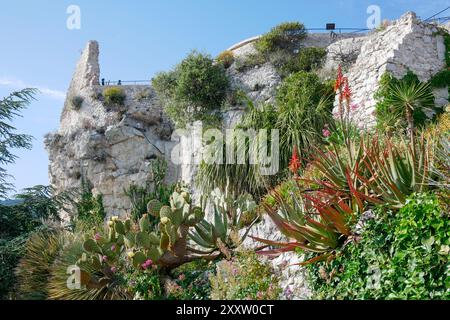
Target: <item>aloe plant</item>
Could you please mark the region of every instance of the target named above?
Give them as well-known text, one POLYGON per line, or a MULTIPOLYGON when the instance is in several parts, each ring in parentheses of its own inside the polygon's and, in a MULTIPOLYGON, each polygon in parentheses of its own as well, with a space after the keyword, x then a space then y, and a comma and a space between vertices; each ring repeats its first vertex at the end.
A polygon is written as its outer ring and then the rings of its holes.
POLYGON ((252 215, 256 209, 256 203, 250 195, 242 195, 234 199, 217 188, 211 192, 210 199, 213 212, 213 222, 209 222, 204 219, 194 227, 194 231, 189 233, 190 239, 203 248, 207 249, 211 252, 219 250, 225 255, 229 255, 229 250, 235 248, 244 241, 247 236, 250 229, 257 220, 257 216, 254 216, 249 222, 246 230, 240 236, 239 231, 245 227, 243 220, 248 215, 252 215))
MULTIPOLYGON (((259 251, 258 253, 268 255, 277 255, 283 252, 293 251, 300 249, 309 252, 320 253, 320 255, 314 259, 321 259, 330 256, 332 251, 342 244, 352 234, 351 230, 352 226, 356 221, 356 216, 355 212, 352 208, 352 199, 356 198, 360 201, 363 201, 357 193, 353 198, 338 192, 331 194, 331 189, 325 190, 307 191, 302 188, 299 182, 300 179, 296 179, 296 188, 292 188, 287 199, 281 192, 276 189, 272 191, 271 196, 275 201, 275 205, 263 203, 265 210, 277 227, 289 240, 288 242, 279 242, 271 241, 255 237, 252 238, 268 245, 276 247, 275 249, 259 251)), ((300 264, 306 264, 312 261, 308 261, 300 264)))

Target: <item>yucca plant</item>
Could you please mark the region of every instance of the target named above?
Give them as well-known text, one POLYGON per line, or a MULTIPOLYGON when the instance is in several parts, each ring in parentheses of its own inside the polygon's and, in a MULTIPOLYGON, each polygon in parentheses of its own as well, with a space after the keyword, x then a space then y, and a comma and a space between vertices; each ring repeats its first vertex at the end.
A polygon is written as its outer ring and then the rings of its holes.
POLYGON ((33 299, 41 300, 47 298, 48 292, 47 287, 50 275, 50 269, 54 261, 62 248, 63 244, 62 233, 55 231, 42 231, 31 235, 25 246, 25 252, 16 269, 16 273, 18 280, 18 289, 20 298, 29 300, 33 299))
POLYGON ((391 114, 404 115, 406 119, 410 136, 413 137, 413 133, 415 128, 413 115, 415 111, 419 109, 425 112, 433 110, 434 106, 434 98, 431 87, 428 83, 415 82, 411 81, 399 81, 389 84, 387 91, 389 93, 386 97, 384 103, 390 107, 391 114))
MULTIPOLYGON (((75 266, 84 251, 83 246, 84 238, 80 235, 74 235, 66 232, 63 237, 64 241, 64 245, 50 268, 50 274, 47 287, 48 293, 48 299, 53 300, 118 300, 133 299, 132 294, 127 290, 127 286, 121 277, 121 274, 116 275, 107 285, 96 288, 88 288, 84 286, 80 286, 80 288, 68 288, 68 270, 71 266, 75 266)), ((95 273, 94 269, 85 266, 80 271, 80 279, 82 283, 85 282, 85 279, 91 277, 86 273, 95 273)))
MULTIPOLYGON (((201 190, 205 193, 210 193, 217 187, 223 190, 227 190, 230 195, 236 197, 247 192, 251 193, 257 197, 265 193, 273 184, 274 177, 261 175, 261 166, 257 163, 251 164, 248 157, 243 164, 236 161, 229 163, 217 164, 215 163, 211 164, 204 162, 201 163, 196 179, 196 183, 201 190), (243 181, 242 177, 247 177, 243 181)), ((267 129, 269 131, 274 128, 276 120, 276 112, 273 106, 269 105, 265 105, 260 108, 254 105, 252 101, 248 99, 245 99, 248 109, 246 113, 239 124, 235 129, 242 130, 238 133, 251 130, 267 129)), ((253 148, 250 139, 239 139, 236 131, 231 139, 234 143, 234 154, 257 155, 260 150, 253 148)), ((207 149, 207 154, 214 154, 221 153, 225 156, 227 145, 224 143, 221 150, 215 149, 217 145, 210 145, 207 149)))

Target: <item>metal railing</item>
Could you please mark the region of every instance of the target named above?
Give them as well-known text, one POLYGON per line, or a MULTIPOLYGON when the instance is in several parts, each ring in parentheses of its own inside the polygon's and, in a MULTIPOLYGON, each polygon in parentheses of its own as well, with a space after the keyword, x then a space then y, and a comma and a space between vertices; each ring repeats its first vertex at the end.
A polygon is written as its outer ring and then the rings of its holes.
POLYGON ((338 33, 353 33, 366 32, 370 31, 370 29, 364 28, 336 28, 333 30, 328 29, 324 28, 307 28, 306 31, 324 31, 338 33))
POLYGON ((130 85, 137 85, 141 84, 142 85, 146 85, 146 84, 150 85, 151 80, 111 80, 101 79, 100 85, 105 86, 111 86, 130 85))

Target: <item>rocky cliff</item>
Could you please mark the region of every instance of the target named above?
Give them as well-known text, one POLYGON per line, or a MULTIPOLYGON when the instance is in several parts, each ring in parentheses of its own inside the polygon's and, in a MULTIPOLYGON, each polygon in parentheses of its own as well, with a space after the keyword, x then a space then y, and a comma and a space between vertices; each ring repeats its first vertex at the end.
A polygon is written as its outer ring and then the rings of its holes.
MULTIPOLYGON (((45 142, 50 158, 49 168, 51 185, 59 191, 79 186, 83 176, 92 183, 95 192, 104 195, 104 205, 108 215, 125 215, 131 205, 123 191, 131 184, 142 185, 153 181, 151 163, 157 157, 164 157, 168 164, 167 183, 181 180, 192 184, 198 166, 187 161, 194 156, 188 152, 182 156, 184 165, 176 165, 171 160, 171 153, 178 140, 172 137, 173 126, 162 110, 161 104, 150 85, 121 86, 127 96, 122 107, 110 107, 105 104, 101 94, 107 86, 100 86, 99 46, 97 42, 91 41, 87 45, 77 65, 68 92, 58 131, 47 135, 45 142), (75 99, 82 101, 81 105, 74 104, 75 99)), ((445 67, 445 49, 443 37, 437 33, 436 26, 419 21, 412 12, 383 29, 366 35, 349 34, 333 37, 327 34, 311 34, 300 45, 327 48, 328 54, 324 69, 320 72, 332 74, 338 63, 348 63, 348 75, 353 92, 354 100, 358 107, 355 119, 361 127, 371 127, 374 123, 374 93, 377 89, 379 79, 387 71, 400 78, 410 69, 422 80, 428 80, 445 67)), ((255 102, 272 102, 281 79, 273 65, 268 63, 252 68, 240 69, 235 62, 227 71, 232 87, 241 89, 255 102)), ((297 259, 294 254, 284 254, 272 263, 282 275, 282 285, 286 289, 285 298, 307 298, 309 293, 300 267, 283 268, 283 266, 294 263, 297 259)), ((267 218, 266 219, 252 230, 255 236, 279 240, 282 236, 267 218)), ((223 128, 231 128, 245 111, 243 106, 235 105, 223 113, 223 128)), ((243 59, 255 51, 251 39, 231 48, 236 60, 243 59)), ((443 106, 449 100, 447 87, 435 91, 437 103, 443 106)), ((248 240, 246 245, 253 246, 252 240, 248 240)))

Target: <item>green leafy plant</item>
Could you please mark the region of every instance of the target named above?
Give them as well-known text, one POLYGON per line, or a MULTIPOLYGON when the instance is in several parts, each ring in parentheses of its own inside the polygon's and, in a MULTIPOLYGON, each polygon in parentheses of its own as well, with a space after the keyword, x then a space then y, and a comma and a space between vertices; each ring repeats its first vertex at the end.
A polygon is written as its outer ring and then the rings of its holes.
MULTIPOLYGON (((293 147, 296 146, 301 152, 300 157, 305 160, 311 149, 311 145, 319 145, 323 143, 322 132, 324 125, 333 121, 331 113, 332 105, 332 97, 330 88, 320 82, 317 76, 311 73, 301 72, 286 78, 280 88, 277 96, 278 110, 272 105, 255 106, 251 101, 247 101, 247 111, 243 116, 240 124, 235 127, 235 134, 230 140, 234 142, 235 154, 258 155, 260 151, 255 143, 257 137, 251 138, 255 131, 266 129, 268 133, 273 129, 278 130, 280 139, 279 162, 281 168, 287 168, 293 147), (242 133, 247 134, 245 139, 240 138, 242 133)), ((228 191, 236 197, 247 192, 258 198, 263 195, 266 191, 277 184, 285 176, 286 172, 282 170, 278 175, 268 176, 261 174, 262 168, 260 164, 250 163, 250 157, 237 164, 224 163, 220 164, 210 164, 202 163, 195 182, 205 193, 209 193, 216 187, 228 191), (247 178, 242 182, 243 176, 247 178)), ((222 151, 216 144, 211 145, 212 150, 207 150, 208 154, 222 153, 226 155, 226 146, 224 142, 222 151)), ((269 133, 269 144, 271 139, 269 133)))
POLYGON ((262 36, 255 44, 255 48, 260 52, 266 54, 278 50, 292 50, 297 45, 299 41, 303 40, 306 36, 306 31, 304 25, 298 22, 287 22, 279 25, 273 28, 267 33, 262 36))
POLYGON ((126 98, 126 95, 122 88, 118 87, 112 87, 104 89, 103 94, 105 104, 110 105, 112 105, 123 106, 126 98))
MULTIPOLYGON (((252 134, 252 130, 266 129, 269 131, 275 126, 277 115, 275 108, 270 105, 265 105, 260 108, 254 105, 251 101, 247 99, 248 110, 243 116, 239 125, 234 128, 242 131, 235 131, 234 136, 230 139, 233 141, 234 155, 243 154, 248 156, 242 163, 216 163, 210 164, 202 161, 196 177, 196 185, 206 194, 212 192, 216 187, 222 190, 227 190, 231 197, 237 197, 242 194, 249 193, 256 198, 265 193, 267 186, 272 184, 272 177, 262 175, 259 164, 254 164, 250 163, 248 155, 252 152, 257 152, 259 151, 251 148, 252 134), (241 178, 245 176, 245 181, 241 178)), ((205 151, 211 154, 219 153, 221 148, 217 148, 214 143, 205 151)), ((224 142, 223 147, 223 155, 226 154, 226 145, 224 142)))
POLYGON ((75 202, 76 215, 72 219, 72 223, 75 229, 79 231, 85 231, 90 230, 95 227, 103 225, 106 214, 103 205, 103 198, 101 194, 94 196, 92 192, 92 186, 90 182, 82 178, 81 188, 80 190, 81 194, 79 200, 75 202))
POLYGON ((55 195, 54 191, 51 187, 39 186, 25 189, 22 194, 16 195, 17 203, 9 206, 0 205, 0 275, 2 280, 0 283, 0 298, 13 297, 17 294, 17 278, 14 271, 20 259, 25 253, 25 245, 30 235, 36 232, 43 231, 47 229, 46 223, 59 222, 58 212, 66 210, 68 205, 72 203, 71 198, 71 192, 65 192, 55 195))
POLYGON ((423 300, 434 299, 447 300, 450 296, 450 273, 448 257, 449 251, 450 236, 448 232, 450 226, 447 212, 443 212, 436 196, 429 194, 417 194, 410 197, 405 205, 401 210, 394 214, 386 207, 381 207, 376 210, 376 215, 365 221, 360 235, 339 251, 334 260, 308 266, 309 272, 309 281, 314 292, 314 299, 381 299, 423 300))
MULTIPOLYGON (((152 183, 148 183, 143 187, 132 184, 124 190, 125 195, 127 195, 131 202, 131 217, 134 222, 137 222, 147 211, 147 205, 150 200, 156 199, 165 205, 169 205, 170 197, 174 190, 175 185, 166 185, 164 181, 167 171, 167 164, 165 160, 160 158, 158 158, 152 161, 151 166, 153 177, 152 183)), ((150 218, 152 225, 157 225, 157 219, 150 218)))
POLYGON ((161 282, 161 276, 157 270, 153 269, 149 269, 144 272, 136 270, 130 271, 126 276, 129 290, 135 293, 135 299, 152 300, 162 300, 166 298, 163 285, 161 282))
POLYGON ((191 53, 172 71, 164 73, 160 73, 152 80, 152 84, 161 100, 165 110, 168 115, 175 123, 179 127, 183 127, 188 123, 199 120, 203 120, 206 116, 217 115, 214 111, 219 110, 225 99, 227 91, 229 87, 229 81, 225 73, 224 67, 220 64, 216 64, 210 56, 201 54, 195 51, 191 53))
POLYGON ((217 263, 216 274, 210 276, 211 288, 211 300, 273 300, 278 299, 281 292, 279 285, 279 278, 274 274, 272 269, 265 263, 261 262, 255 254, 251 252, 240 252, 230 261, 224 260, 217 263))
POLYGON ((322 65, 326 56, 326 50, 322 48, 311 47, 309 48, 304 48, 300 49, 299 53, 287 61, 281 68, 281 74, 287 75, 298 72, 303 71, 308 72, 312 72, 320 68, 322 65))
POLYGON ((201 260, 197 260, 183 265, 173 270, 171 274, 171 279, 167 281, 165 286, 168 299, 187 300, 210 300, 211 286, 209 279, 209 275, 213 274, 215 270, 215 263, 201 260))
POLYGON ((21 113, 35 98, 37 91, 36 89, 25 89, 20 91, 14 92, 8 96, 0 100, 0 172, 0 199, 6 198, 7 194, 14 189, 12 184, 7 181, 9 177, 4 166, 15 162, 17 157, 12 153, 12 149, 30 149, 32 137, 28 135, 16 133, 16 128, 9 123, 11 121, 21 113))

